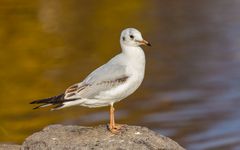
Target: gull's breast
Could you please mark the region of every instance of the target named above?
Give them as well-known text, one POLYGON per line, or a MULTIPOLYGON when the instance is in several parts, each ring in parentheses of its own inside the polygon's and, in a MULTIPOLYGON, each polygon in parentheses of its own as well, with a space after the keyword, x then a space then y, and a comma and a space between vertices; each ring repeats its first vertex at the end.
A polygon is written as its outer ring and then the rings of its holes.
POLYGON ((144 76, 144 70, 140 71, 135 71, 131 70, 130 72, 131 74, 127 80, 122 84, 109 90, 100 92, 96 97, 97 99, 108 100, 112 102, 115 102, 123 99, 130 95, 139 87, 143 80, 144 76))
POLYGON ((122 63, 125 63, 126 67, 127 66, 126 70, 126 74, 128 77, 126 81, 122 84, 105 91, 100 92, 95 98, 100 100, 100 99, 104 101, 115 102, 119 101, 125 98, 135 92, 142 82, 144 77, 145 69, 145 57, 144 53, 140 48, 135 55, 131 56, 130 57, 122 54, 121 57, 121 59, 123 59, 122 63))

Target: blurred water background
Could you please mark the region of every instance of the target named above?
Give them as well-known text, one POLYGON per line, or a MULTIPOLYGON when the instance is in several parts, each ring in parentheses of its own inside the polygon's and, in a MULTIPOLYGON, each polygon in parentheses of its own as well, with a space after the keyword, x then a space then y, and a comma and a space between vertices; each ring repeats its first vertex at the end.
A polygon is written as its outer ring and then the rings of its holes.
POLYGON ((57 123, 90 126, 108 123, 108 107, 93 109, 81 107, 72 107, 57 111, 49 111, 48 109, 32 110, 32 106, 28 104, 31 100, 53 96, 64 91, 66 87, 81 80, 94 69, 102 64, 120 51, 119 38, 121 30, 127 27, 134 27, 140 30, 145 38, 154 46, 150 48, 144 47, 146 55, 147 62, 145 79, 140 89, 131 96, 115 105, 117 122, 129 124, 146 126, 160 133, 172 138, 188 149, 196 150, 211 149, 240 149, 240 73, 239 69, 240 63, 240 0, 152 0, 112 1, 108 0, 96 1, 72 0, 39 0, 35 1, 29 0, 0 0, 0 7, 0 125, 0 142, 21 143, 26 137, 48 125, 57 123))

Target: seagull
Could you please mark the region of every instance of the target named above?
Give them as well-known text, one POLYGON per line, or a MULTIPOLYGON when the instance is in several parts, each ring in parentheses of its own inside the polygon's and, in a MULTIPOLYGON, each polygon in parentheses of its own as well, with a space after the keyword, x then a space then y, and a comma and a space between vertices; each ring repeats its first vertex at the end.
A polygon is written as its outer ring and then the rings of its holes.
POLYGON ((117 55, 111 59, 105 64, 101 66, 88 75, 83 81, 75 84, 66 89, 65 92, 57 96, 52 97, 33 101, 29 104, 40 104, 33 109, 50 106, 52 105, 56 106, 51 110, 56 110, 76 105, 92 108, 106 106, 110 106, 110 122, 108 128, 113 134, 118 133, 123 125, 117 124, 115 122, 114 111, 114 104, 132 94, 139 87, 143 80, 145 71, 145 55, 143 49, 139 46, 144 45, 151 46, 151 44, 142 38, 141 33, 137 29, 133 28, 127 28, 122 31, 120 38, 121 53, 117 55))

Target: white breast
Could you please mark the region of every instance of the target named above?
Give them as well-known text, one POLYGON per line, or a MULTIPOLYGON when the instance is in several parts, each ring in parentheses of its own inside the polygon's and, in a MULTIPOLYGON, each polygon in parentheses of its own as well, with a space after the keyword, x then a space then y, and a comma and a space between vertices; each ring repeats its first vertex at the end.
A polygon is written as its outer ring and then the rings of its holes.
POLYGON ((145 56, 143 51, 140 47, 140 49, 134 50, 133 49, 134 53, 130 53, 124 54, 123 52, 123 57, 124 57, 127 68, 127 74, 129 77, 125 83, 114 88, 110 90, 101 92, 97 97, 98 99, 102 99, 107 100, 110 102, 115 102, 121 100, 125 98, 134 92, 139 87, 143 80, 145 71, 145 56))

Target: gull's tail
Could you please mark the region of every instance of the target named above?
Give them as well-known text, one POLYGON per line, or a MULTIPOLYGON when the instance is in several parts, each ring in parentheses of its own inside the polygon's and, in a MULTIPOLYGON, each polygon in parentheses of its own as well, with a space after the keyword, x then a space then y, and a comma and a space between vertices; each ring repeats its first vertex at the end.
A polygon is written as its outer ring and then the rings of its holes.
POLYGON ((55 105, 55 107, 51 110, 60 109, 64 104, 64 102, 69 101, 71 100, 68 100, 64 99, 65 94, 60 94, 60 95, 44 99, 36 100, 29 103, 32 104, 40 104, 40 105, 32 109, 37 109, 43 107, 52 106, 50 105, 55 105))

